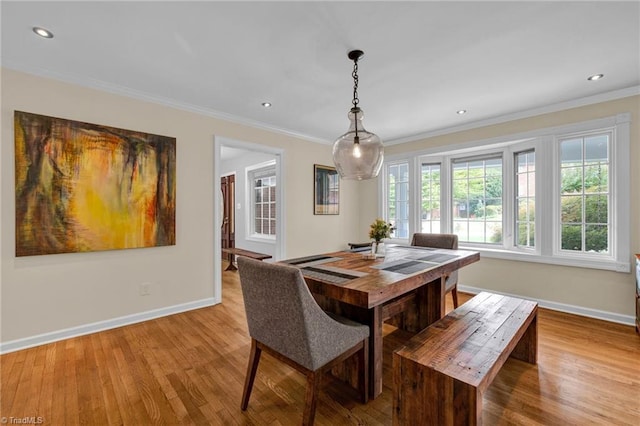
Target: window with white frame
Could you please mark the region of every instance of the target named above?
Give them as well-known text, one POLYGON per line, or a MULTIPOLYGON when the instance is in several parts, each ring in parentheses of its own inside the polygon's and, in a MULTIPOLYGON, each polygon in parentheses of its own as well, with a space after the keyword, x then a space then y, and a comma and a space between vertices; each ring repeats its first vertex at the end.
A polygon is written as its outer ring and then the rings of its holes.
POLYGON ((441 213, 440 215, 441 205, 441 167, 440 163, 421 163, 421 223, 420 230, 424 233, 440 233, 441 213))
POLYGON ((515 171, 515 201, 514 205, 516 210, 515 215, 514 244, 518 247, 528 249, 535 248, 535 150, 531 149, 523 152, 516 152, 514 155, 515 171))
POLYGON ((386 220, 393 225, 394 229, 391 235, 392 238, 409 238, 409 162, 400 162, 387 165, 386 170, 387 193, 386 194, 386 220))
POLYGON ((498 244, 502 243, 502 226, 503 214, 502 157, 501 153, 484 158, 461 158, 452 160, 453 233, 457 234, 460 242, 466 242, 498 244))
POLYGON ((610 162, 609 149, 611 136, 609 132, 576 136, 562 137, 559 142, 560 156, 560 203, 561 208, 560 221, 560 250, 565 251, 587 253, 599 253, 608 254, 610 245, 610 217, 609 208, 610 204, 609 177, 610 162))
POLYGON ((268 163, 257 168, 248 169, 247 174, 247 180, 250 186, 251 201, 250 210, 250 226, 252 235, 260 237, 274 238, 276 234, 276 175, 275 162, 268 163))
POLYGON ((408 242, 414 232, 453 233, 458 235, 461 247, 481 250, 482 256, 623 271, 629 271, 630 192, 629 177, 630 113, 580 123, 465 144, 445 150, 431 149, 427 152, 397 155, 384 164, 382 216, 398 227, 394 238, 408 242))

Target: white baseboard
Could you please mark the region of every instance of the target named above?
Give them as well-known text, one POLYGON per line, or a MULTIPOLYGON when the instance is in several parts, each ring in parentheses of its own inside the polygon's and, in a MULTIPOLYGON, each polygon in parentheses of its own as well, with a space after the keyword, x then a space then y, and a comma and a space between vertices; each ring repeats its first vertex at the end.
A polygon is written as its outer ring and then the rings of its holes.
POLYGON ((530 300, 537 302, 539 306, 552 310, 603 320, 633 326, 635 325, 635 317, 628 315, 624 315, 611 312, 588 308, 539 299, 513 294, 500 292, 489 289, 485 289, 461 285, 458 285, 458 291, 468 293, 477 294, 483 291, 530 300))
POLYGON ((209 298, 200 300, 124 316, 107 320, 51 332, 11 341, 0 343, 0 354, 12 352, 62 340, 128 325, 183 312, 214 305, 220 303, 214 298, 209 298))
MULTIPOLYGON (((0 343, 0 354, 12 352, 66 339, 137 323, 157 318, 219 304, 218 298, 209 298, 200 300, 125 316, 47 333, 16 340, 0 343)), ((625 315, 594 309, 527 297, 519 295, 462 285, 458 285, 458 291, 474 294, 478 294, 483 291, 487 291, 508 296, 522 298, 536 301, 542 307, 554 310, 632 326, 635 324, 635 318, 629 315, 625 315)))

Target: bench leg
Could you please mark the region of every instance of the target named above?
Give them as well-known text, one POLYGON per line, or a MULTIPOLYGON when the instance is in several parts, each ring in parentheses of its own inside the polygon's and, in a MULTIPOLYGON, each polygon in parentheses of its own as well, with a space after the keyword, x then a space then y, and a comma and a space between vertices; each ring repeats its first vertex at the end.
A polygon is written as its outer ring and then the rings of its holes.
POLYGON ((474 387, 395 354, 393 361, 393 426, 412 425, 436 425, 440 426, 467 425, 482 425, 482 396, 480 391, 474 387))
POLYGON ((511 357, 533 364, 537 364, 537 309, 530 324, 510 355, 511 357))
POLYGON ((470 385, 451 379, 453 383, 453 425, 467 425, 471 426, 478 425, 482 425, 482 396, 478 389, 470 385))

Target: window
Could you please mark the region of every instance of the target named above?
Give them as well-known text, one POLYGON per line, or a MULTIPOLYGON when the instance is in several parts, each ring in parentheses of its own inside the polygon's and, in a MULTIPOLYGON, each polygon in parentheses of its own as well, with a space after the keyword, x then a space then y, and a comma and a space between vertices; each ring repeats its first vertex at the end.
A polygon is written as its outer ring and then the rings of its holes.
POLYGON ((402 163, 391 164, 387 166, 387 209, 386 218, 395 228, 391 236, 394 238, 409 238, 409 166, 408 162, 400 162, 402 163))
POLYGON ((251 233, 253 236, 273 238, 276 233, 276 176, 275 163, 271 162, 265 166, 263 165, 253 169, 248 169, 247 177, 251 187, 250 193, 252 194, 251 211, 251 233))
POLYGON ((609 239, 610 229, 609 153, 610 135, 606 133, 577 137, 564 138, 560 140, 560 200, 561 212, 560 216, 561 250, 575 252, 608 254, 610 245, 609 239))
POLYGON ((457 234, 460 242, 485 243, 502 243, 502 218, 503 212, 502 191, 502 159, 500 155, 487 158, 467 159, 454 159, 452 167, 453 207, 453 233, 457 234))
POLYGON ((440 212, 441 206, 441 167, 439 163, 433 164, 428 164, 422 163, 421 168, 421 232, 430 233, 440 233, 441 221, 441 216, 440 212))
POLYGON ((535 150, 531 150, 523 152, 518 152, 514 154, 515 162, 515 201, 514 205, 517 210, 515 214, 515 246, 522 248, 535 248, 535 150))
POLYGON ((630 268, 630 114, 626 114, 480 141, 395 156, 384 165, 381 199, 382 216, 397 227, 394 238, 407 244, 414 232, 453 233, 458 235, 461 248, 480 250, 481 256, 629 272, 630 268))

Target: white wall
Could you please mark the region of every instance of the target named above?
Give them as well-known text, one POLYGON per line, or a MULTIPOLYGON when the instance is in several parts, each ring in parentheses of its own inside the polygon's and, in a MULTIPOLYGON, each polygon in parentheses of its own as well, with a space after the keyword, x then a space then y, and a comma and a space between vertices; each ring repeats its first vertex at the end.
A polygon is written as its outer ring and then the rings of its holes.
MULTIPOLYGON (((521 296, 550 302, 548 306, 621 322, 632 323, 634 314, 634 274, 506 260, 483 258, 479 262, 461 269, 459 277, 460 285, 521 296)), ((483 140, 556 126, 613 116, 622 113, 631 113, 631 173, 629 177, 631 184, 631 253, 640 253, 640 169, 637 165, 640 154, 640 95, 508 122, 434 137, 404 144, 387 147, 384 152, 389 155, 421 151, 430 148, 483 140)), ((361 187, 362 192, 361 223, 369 223, 371 216, 369 212, 378 208, 378 187, 372 183, 361 187)), ((636 260, 628 259, 633 266, 636 260)))
POLYGON ((344 247, 345 242, 357 236, 358 214, 358 188, 356 182, 347 182, 341 186, 341 214, 337 216, 313 216, 313 163, 331 164, 331 147, 206 116, 6 69, 1 69, 1 85, 0 208, 0 279, 0 340, 3 350, 10 350, 45 341, 141 318, 150 313, 165 313, 176 309, 213 303, 220 295, 214 293, 213 277, 220 265, 214 263, 213 212, 214 176, 220 172, 214 169, 214 140, 216 136, 274 147, 283 150, 286 200, 285 213, 286 254, 291 257, 344 247), (13 116, 14 109, 52 116, 175 137, 177 141, 177 180, 176 245, 170 247, 25 257, 15 258, 15 222, 13 116), (151 282, 151 296, 139 296, 139 283, 151 282))

